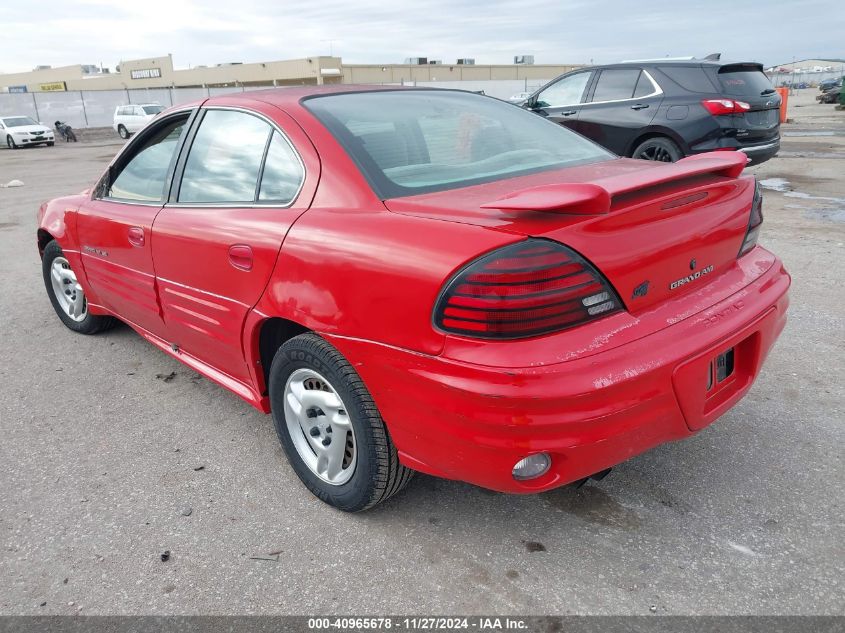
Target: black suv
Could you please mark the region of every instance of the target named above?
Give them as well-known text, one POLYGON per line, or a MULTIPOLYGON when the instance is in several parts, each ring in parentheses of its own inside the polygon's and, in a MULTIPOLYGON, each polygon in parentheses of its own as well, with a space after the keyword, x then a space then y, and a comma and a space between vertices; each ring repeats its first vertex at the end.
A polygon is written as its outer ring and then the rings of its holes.
POLYGON ((717 150, 737 150, 745 152, 754 164, 773 157, 779 149, 779 110, 781 99, 758 63, 731 63, 703 60, 655 60, 590 67, 567 73, 547 84, 526 100, 523 106, 564 125, 599 143, 619 155, 660 161, 673 162, 687 155, 717 150))

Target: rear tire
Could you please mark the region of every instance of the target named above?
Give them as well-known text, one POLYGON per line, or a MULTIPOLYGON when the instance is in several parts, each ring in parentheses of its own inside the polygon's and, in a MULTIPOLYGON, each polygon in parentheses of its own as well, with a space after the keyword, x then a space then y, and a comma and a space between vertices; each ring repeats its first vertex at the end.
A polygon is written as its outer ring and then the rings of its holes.
POLYGON ((93 315, 87 310, 87 299, 58 243, 54 240, 48 243, 44 250, 42 261, 42 269, 45 286, 52 305, 57 314, 64 325, 75 332, 83 334, 94 334, 112 328, 118 321, 112 317, 93 315))
POLYGON ((120 124, 118 127, 118 132, 119 136, 123 139, 128 139, 130 135, 130 134, 127 129, 124 125, 120 124))
POLYGON ((638 145, 631 154, 633 158, 663 162, 675 162, 683 158, 683 153, 676 143, 667 137, 654 137, 646 140, 638 145))
POLYGON ((280 347, 273 360, 269 378, 269 391, 274 426, 291 465, 300 479, 313 494, 326 503, 347 512, 366 510, 384 501, 404 488, 415 472, 402 465, 382 419, 370 393, 353 367, 330 343, 313 333, 306 333, 289 340, 280 347), (345 443, 333 445, 337 440, 345 443))

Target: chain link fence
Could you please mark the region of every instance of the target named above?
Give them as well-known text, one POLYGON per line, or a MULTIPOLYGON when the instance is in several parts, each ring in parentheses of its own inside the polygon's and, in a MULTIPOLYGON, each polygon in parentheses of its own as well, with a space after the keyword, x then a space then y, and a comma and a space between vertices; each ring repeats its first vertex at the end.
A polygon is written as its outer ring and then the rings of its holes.
MULTIPOLYGON (((199 100, 212 96, 247 90, 242 87, 222 87, 218 88, 162 88, 115 90, 17 93, 0 93, 0 116, 24 115, 51 126, 58 120, 69 124, 76 129, 112 126, 115 107, 128 104, 155 103, 167 107, 199 100)), ((479 91, 491 96, 506 100, 512 96, 524 92, 532 92, 547 82, 547 80, 526 80, 519 80, 453 81, 405 83, 411 85, 479 91)))
POLYGON ((9 93, 0 94, 0 116, 26 115, 51 127, 57 119, 77 128, 112 127, 115 107, 135 103, 156 103, 165 107, 199 100, 212 96, 246 90, 240 86, 227 88, 171 88, 53 92, 9 93))

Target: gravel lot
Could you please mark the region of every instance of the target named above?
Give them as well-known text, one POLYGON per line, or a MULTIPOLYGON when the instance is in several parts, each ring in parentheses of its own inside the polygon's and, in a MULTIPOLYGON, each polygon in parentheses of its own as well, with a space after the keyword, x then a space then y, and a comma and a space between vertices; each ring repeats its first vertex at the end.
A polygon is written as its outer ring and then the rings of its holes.
POLYGON ((534 496, 509 496, 419 475, 404 493, 372 512, 346 516, 313 499, 288 467, 268 417, 156 350, 126 327, 95 337, 76 336, 60 325, 45 295, 35 243, 35 211, 42 200, 83 189, 96 178, 121 144, 118 138, 0 153, 0 183, 19 178, 26 186, 0 189, 0 517, 0 614, 331 614, 338 613, 843 614, 844 512, 845 291, 839 278, 845 259, 845 113, 812 102, 817 91, 806 90, 793 101, 781 156, 753 170, 776 190, 767 191, 762 243, 781 255, 794 278, 790 322, 749 396, 723 418, 688 441, 663 446, 617 467, 605 481, 534 496))

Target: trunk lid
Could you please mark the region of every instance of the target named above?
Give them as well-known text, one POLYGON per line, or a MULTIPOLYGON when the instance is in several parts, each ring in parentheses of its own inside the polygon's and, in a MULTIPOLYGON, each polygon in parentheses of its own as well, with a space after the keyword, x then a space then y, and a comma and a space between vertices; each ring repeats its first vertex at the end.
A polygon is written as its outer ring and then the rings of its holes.
POLYGON ((456 189, 387 200, 384 204, 393 212, 444 221, 459 222, 525 236, 553 239, 574 249, 588 260, 609 280, 630 312, 636 312, 705 285, 707 276, 715 276, 734 265, 747 228, 754 187, 754 178, 737 178, 745 163, 744 155, 718 153, 695 156, 670 164, 625 158, 456 189), (596 195, 595 191, 606 192, 606 197, 596 195))
POLYGON ((748 143, 752 144, 775 140, 779 135, 780 118, 779 113, 781 99, 758 63, 738 63, 724 65, 714 69, 716 85, 721 87, 723 96, 747 103, 751 106, 750 110, 739 114, 732 115, 735 120, 734 125, 737 129, 737 140, 744 144, 748 143))

